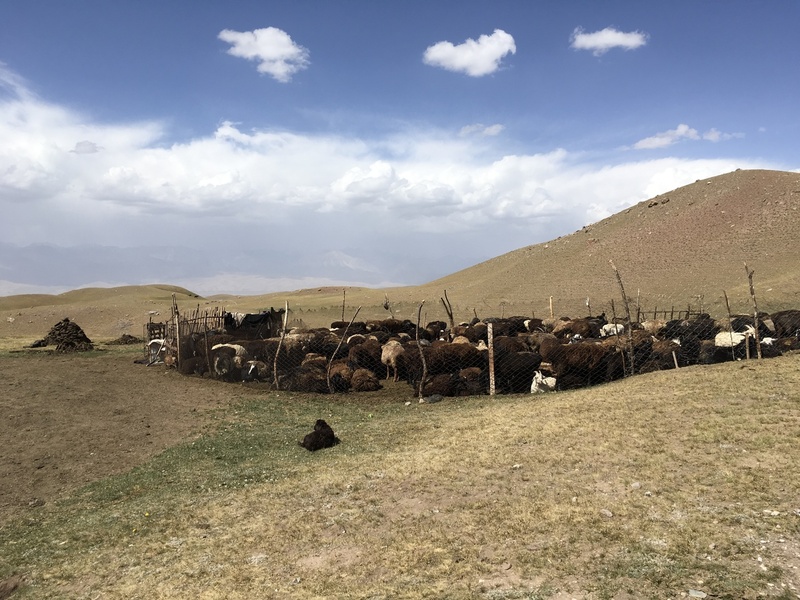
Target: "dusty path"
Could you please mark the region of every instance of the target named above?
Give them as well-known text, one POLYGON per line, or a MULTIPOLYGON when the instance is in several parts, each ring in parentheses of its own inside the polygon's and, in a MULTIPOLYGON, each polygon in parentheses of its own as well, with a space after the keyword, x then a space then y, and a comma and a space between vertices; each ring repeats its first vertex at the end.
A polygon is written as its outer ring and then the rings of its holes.
POLYGON ((87 483, 134 467, 179 441, 199 432, 213 417, 213 410, 228 403, 238 393, 215 382, 181 376, 160 366, 148 367, 132 362, 139 354, 114 350, 96 354, 28 354, 0 355, 0 520, 0 524, 54 500, 87 483))

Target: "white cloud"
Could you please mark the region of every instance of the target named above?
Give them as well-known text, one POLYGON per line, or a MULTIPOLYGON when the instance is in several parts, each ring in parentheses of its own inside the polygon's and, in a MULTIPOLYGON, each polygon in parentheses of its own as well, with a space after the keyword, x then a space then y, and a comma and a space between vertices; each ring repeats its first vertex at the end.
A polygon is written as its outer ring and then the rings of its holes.
POLYGON ((461 128, 459 132, 460 136, 465 136, 476 135, 490 137, 496 136, 503 132, 505 128, 502 124, 497 124, 486 126, 477 122, 477 124, 468 125, 461 128))
POLYGON ((581 27, 577 27, 572 33, 570 47, 576 50, 590 50, 596 56, 600 56, 614 48, 621 48, 625 50, 632 50, 647 45, 647 34, 639 31, 623 32, 611 27, 587 34, 581 27))
POLYGON ((663 132, 657 134, 640 140, 634 144, 633 149, 656 149, 668 147, 682 140, 704 140, 714 142, 722 141, 744 137, 742 133, 724 133, 714 128, 707 131, 701 135, 697 130, 685 124, 679 124, 677 128, 663 132))
POLYGON ((511 35, 497 28, 491 35, 481 35, 478 40, 468 39, 461 44, 455 45, 447 41, 441 41, 427 48, 423 54, 423 63, 455 72, 461 72, 473 77, 479 77, 496 72, 500 67, 501 60, 508 54, 514 54, 516 50, 514 39, 511 35))
POLYGON ((713 128, 703 133, 702 138, 705 140, 713 142, 726 141, 733 139, 743 138, 745 134, 739 133, 727 133, 721 132, 714 128, 713 128))
POLYGON ((668 147, 683 139, 689 139, 696 140, 701 138, 696 129, 692 128, 685 124, 679 124, 677 128, 663 132, 657 133, 656 135, 640 140, 634 144, 634 149, 652 149, 668 147))
MULTIPOLYGON (((213 278, 218 268, 210 266, 223 257, 229 271, 251 273, 258 294, 273 286, 309 287, 312 277, 351 284, 354 278, 369 284, 447 274, 431 270, 446 264, 459 268, 512 249, 565 234, 638 202, 696 180, 741 168, 781 168, 756 161, 661 159, 595 165, 581 154, 563 149, 532 153, 508 153, 497 137, 485 136, 499 126, 471 126, 466 133, 410 129, 374 140, 339 136, 302 134, 281 130, 248 130, 227 120, 205 135, 183 143, 165 144, 166 132, 159 123, 107 124, 25 94, 0 101, 0 212, 13 217, 0 220, 0 240, 7 244, 51 243, 68 247, 85 244, 130 247, 166 244, 197 250, 190 262, 172 263, 170 258, 146 256, 147 265, 163 264, 185 272, 199 269, 213 278), (426 261, 425 257, 458 254, 458 262, 426 261), (74 152, 103 147, 103 152, 74 152)), ((678 139, 701 139, 698 131, 684 125, 649 139, 650 147, 662 147, 678 139)), ((186 276, 187 287, 205 290, 234 284, 226 278, 215 283, 186 276)), ((724 137, 710 129, 708 139, 724 137)))
POLYGON ((251 31, 242 32, 226 29, 217 34, 219 39, 232 45, 227 51, 230 55, 260 62, 257 69, 260 73, 268 74, 278 81, 284 83, 288 82, 296 72, 307 68, 309 64, 309 51, 301 45, 295 43, 285 31, 272 27, 268 27, 251 31))
POLYGON ((84 140, 76 143, 74 148, 70 152, 78 154, 91 154, 99 152, 103 148, 92 142, 84 140))

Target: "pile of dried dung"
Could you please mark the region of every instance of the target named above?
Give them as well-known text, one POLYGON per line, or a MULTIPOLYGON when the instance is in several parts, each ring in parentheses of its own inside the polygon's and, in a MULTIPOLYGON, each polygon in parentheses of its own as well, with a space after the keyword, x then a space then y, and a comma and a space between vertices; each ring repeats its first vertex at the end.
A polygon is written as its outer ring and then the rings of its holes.
POLYGON ((128 334, 124 334, 115 340, 107 343, 110 345, 126 345, 143 344, 143 340, 132 335, 128 334))
POLYGON ((56 351, 61 352, 76 352, 93 350, 94 347, 91 341, 80 327, 68 318, 65 318, 53 326, 44 339, 35 342, 30 346, 33 348, 42 347, 50 345, 56 345, 56 351))

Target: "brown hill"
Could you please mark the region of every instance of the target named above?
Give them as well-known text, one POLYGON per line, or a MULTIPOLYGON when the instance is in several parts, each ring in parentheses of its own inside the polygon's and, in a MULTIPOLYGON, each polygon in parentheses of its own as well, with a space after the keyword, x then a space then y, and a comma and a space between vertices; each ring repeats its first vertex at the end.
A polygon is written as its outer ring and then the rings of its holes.
POLYGON ((147 319, 162 320, 168 315, 173 292, 181 309, 220 306, 236 311, 256 311, 289 302, 291 318, 311 326, 324 326, 344 316, 349 319, 360 305, 359 319, 390 316, 382 306, 388 297, 391 313, 398 318, 416 318, 418 306, 424 301, 422 320, 445 318, 440 299, 446 289, 458 319, 516 314, 548 316, 551 296, 556 315, 585 313, 587 297, 593 313, 610 312, 612 299, 618 314, 623 312, 619 285, 609 260, 617 267, 632 305, 638 302, 643 310, 701 308, 721 317, 725 312, 723 290, 727 293, 733 312, 752 311, 745 262, 752 271, 759 308, 768 312, 800 305, 800 173, 777 171, 738 171, 699 181, 638 204, 572 234, 545 243, 528 246, 423 285, 390 289, 320 288, 256 296, 217 296, 203 300, 187 290, 170 286, 137 286, 121 288, 78 290, 57 296, 13 296, 0 298, 0 338, 40 338, 56 322, 66 316, 79 323, 92 339, 114 339, 123 333, 140 334, 147 319))
POLYGON ((643 307, 698 306, 701 297, 705 308, 724 310, 723 289, 728 293, 733 310, 748 310, 751 305, 745 263, 753 270, 759 307, 770 311, 800 304, 800 228, 800 173, 737 170, 731 173, 699 181, 638 204, 568 236, 517 250, 420 287, 447 289, 453 297, 473 296, 483 289, 489 306, 504 301, 517 306, 527 298, 540 311, 549 295, 565 314, 580 312, 588 296, 598 308, 611 298, 622 299, 610 261, 619 269, 628 296, 635 299, 638 289, 643 307))

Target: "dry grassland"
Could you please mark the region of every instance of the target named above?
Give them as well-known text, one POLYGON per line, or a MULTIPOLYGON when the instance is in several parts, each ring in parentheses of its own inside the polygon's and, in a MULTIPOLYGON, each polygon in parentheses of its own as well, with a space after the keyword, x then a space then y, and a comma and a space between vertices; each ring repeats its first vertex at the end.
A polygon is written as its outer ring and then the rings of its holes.
MULTIPOLYGON (((16 571, 26 578, 15 598, 680 598, 697 589, 712 598, 800 598, 800 505, 796 465, 800 459, 800 363, 797 356, 654 373, 599 387, 539 397, 473 397, 419 405, 401 383, 375 394, 337 397, 300 396, 167 374, 158 375, 197 393, 203 386, 214 391, 219 408, 207 413, 203 434, 188 436, 129 470, 84 486, 82 482, 43 506, 21 506, 0 528, 0 580, 16 571), (296 445, 317 418, 326 418, 343 442, 339 446, 312 454, 296 445)), ((128 388, 131 404, 144 397, 145 389, 128 388)), ((113 427, 113 420, 96 418, 97 427, 113 427)), ((113 387, 112 377, 94 383, 113 387)), ((102 352, 89 362, 110 359, 102 352)), ((55 394, 50 403, 69 401, 55 394)))

